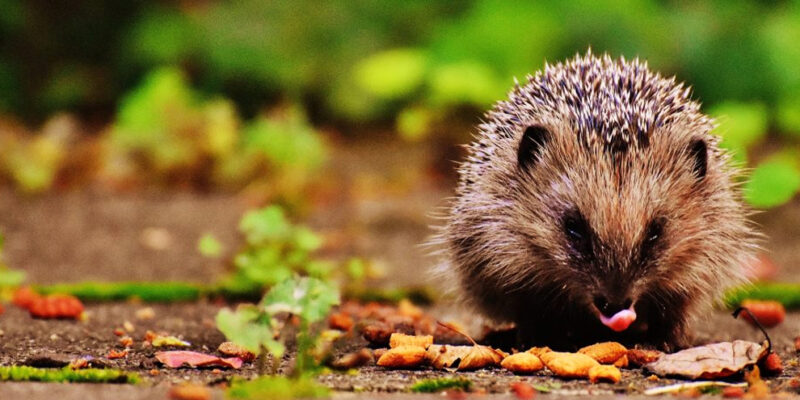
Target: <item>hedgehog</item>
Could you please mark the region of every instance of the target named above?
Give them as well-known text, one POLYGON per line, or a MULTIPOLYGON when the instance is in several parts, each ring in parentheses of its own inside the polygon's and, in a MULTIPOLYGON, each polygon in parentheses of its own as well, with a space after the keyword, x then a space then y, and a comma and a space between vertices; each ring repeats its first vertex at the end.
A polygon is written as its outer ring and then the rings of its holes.
POLYGON ((459 178, 455 196, 435 241, 444 249, 446 269, 454 273, 461 297, 491 319, 515 323, 520 344, 570 348, 608 340, 669 350, 684 348, 692 342, 690 323, 710 307, 726 288, 744 281, 759 238, 750 221, 737 184, 741 172, 712 131, 716 122, 702 113, 688 86, 649 70, 646 61, 592 55, 591 51, 564 62, 546 66, 521 85, 516 81, 506 100, 497 102, 485 116, 472 143, 466 147, 467 157, 458 167, 459 178))

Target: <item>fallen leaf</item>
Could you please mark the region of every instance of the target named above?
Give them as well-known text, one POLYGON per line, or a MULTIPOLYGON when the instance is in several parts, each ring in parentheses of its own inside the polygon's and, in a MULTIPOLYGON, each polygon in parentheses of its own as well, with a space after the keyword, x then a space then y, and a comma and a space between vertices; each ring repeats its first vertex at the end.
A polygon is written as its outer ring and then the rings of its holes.
POLYGON ((716 387, 720 387, 724 388, 729 387, 747 387, 747 383, 733 383, 717 381, 701 381, 699 382, 694 382, 674 384, 652 388, 645 390, 644 394, 649 396, 681 392, 692 389, 716 387))
POLYGON ((257 358, 255 354, 240 346, 232 342, 222 342, 218 348, 218 351, 222 354, 231 357, 237 357, 241 359, 245 362, 250 362, 257 358))
POLYGON ((426 361, 432 366, 437 369, 440 369, 456 367, 465 356, 472 350, 472 346, 462 346, 440 345, 430 345, 426 352, 426 361))
POLYGON ((417 346, 400 346, 388 350, 377 360, 377 365, 390 368, 408 368, 417 367, 421 365, 425 358, 426 351, 424 348, 417 346))
POLYGON ((615 362, 619 359, 627 354, 627 349, 622 344, 615 342, 603 342, 581 348, 577 353, 585 354, 602 364, 610 364, 615 362))
POLYGON ((679 376, 691 379, 713 379, 726 377, 736 373, 748 366, 756 364, 762 357, 766 356, 767 348, 760 344, 747 341, 737 340, 732 342, 722 342, 683 350, 676 353, 663 355, 659 360, 646 365, 646 369, 660 376, 679 376))
POLYGON ((547 368, 560 377, 569 378, 588 378, 590 369, 595 366, 600 365, 596 360, 584 354, 576 353, 550 352, 543 354, 541 358, 547 368))
POLYGON ((401 346, 418 346, 426 349, 433 344, 433 336, 427 335, 423 336, 419 336, 407 335, 400 333, 392 333, 390 337, 389 344, 390 348, 393 348, 401 346))
POLYGON ((596 365, 589 369, 588 375, 590 382, 595 383, 603 381, 614 383, 618 383, 621 379, 621 374, 620 370, 616 367, 612 365, 596 365))
POLYGON ((484 368, 490 366, 498 366, 505 356, 498 351, 489 347, 475 344, 463 359, 462 357, 457 369, 461 371, 466 370, 471 370, 484 368))
POLYGON ((504 358, 501 363, 502 367, 516 374, 529 374, 540 370, 545 367, 541 360, 536 356, 527 352, 520 352, 522 353, 517 353, 504 358))
POLYGON ((156 359, 163 364, 172 368, 178 368, 184 365, 192 367, 207 367, 211 366, 228 367, 237 369, 242 366, 242 359, 237 357, 223 358, 207 354, 191 351, 163 351, 155 353, 156 359))
POLYGON ((149 342, 152 346, 157 347, 167 346, 186 347, 190 346, 190 343, 173 336, 165 334, 155 333, 148 331, 145 337, 145 341, 149 342))

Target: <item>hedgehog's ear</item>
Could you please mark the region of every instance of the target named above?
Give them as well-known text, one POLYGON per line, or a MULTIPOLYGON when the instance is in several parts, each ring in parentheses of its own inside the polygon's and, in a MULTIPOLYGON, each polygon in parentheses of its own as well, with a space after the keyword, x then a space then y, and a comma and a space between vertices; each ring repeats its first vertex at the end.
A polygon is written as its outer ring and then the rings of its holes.
POLYGON ((518 165, 520 169, 526 169, 534 165, 539 159, 544 145, 550 138, 550 134, 545 127, 537 125, 533 125, 526 128, 519 143, 518 154, 518 165))
POLYGON ((707 175, 708 156, 707 145, 705 141, 701 139, 695 139, 690 144, 688 150, 692 163, 692 169, 698 180, 702 180, 707 175))

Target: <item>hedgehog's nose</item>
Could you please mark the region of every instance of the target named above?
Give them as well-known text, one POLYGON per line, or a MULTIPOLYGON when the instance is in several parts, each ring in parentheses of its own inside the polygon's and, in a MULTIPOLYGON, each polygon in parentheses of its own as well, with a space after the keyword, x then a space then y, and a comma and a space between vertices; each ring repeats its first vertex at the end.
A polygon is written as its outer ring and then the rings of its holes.
POLYGON ((614 315, 620 311, 630 308, 632 304, 632 300, 630 298, 626 298, 621 301, 609 301, 605 296, 599 295, 594 297, 593 302, 602 315, 609 317, 614 315))

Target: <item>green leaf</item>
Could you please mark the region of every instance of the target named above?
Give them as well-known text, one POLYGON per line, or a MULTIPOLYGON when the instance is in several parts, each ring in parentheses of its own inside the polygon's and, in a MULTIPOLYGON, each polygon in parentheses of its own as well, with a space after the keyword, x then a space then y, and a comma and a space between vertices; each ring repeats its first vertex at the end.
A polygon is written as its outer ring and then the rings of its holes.
POLYGON ((441 66, 433 71, 431 79, 431 90, 430 99, 435 104, 445 106, 463 104, 469 104, 484 107, 501 98, 507 88, 496 77, 494 72, 486 66, 478 63, 466 61, 458 63, 441 66))
POLYGON ((783 99, 778 105, 776 113, 776 121, 781 133, 794 138, 800 138, 800 96, 789 99, 783 99))
POLYGON ((800 172, 795 164, 785 158, 774 158, 766 161, 757 166, 750 177, 744 188, 745 199, 753 206, 763 208, 768 208, 777 206, 786 203, 797 193, 800 188, 800 172))
POLYGON ((365 92, 384 99, 396 99, 405 97, 421 86, 426 68, 427 58, 424 52, 416 49, 393 49, 374 54, 363 60, 355 66, 354 78, 356 83, 365 92))
POLYGON ((212 258, 215 258, 220 256, 223 250, 222 245, 212 234, 206 233, 199 239, 197 247, 199 252, 204 256, 212 258))
POLYGON ((261 209, 247 212, 241 220, 239 228, 242 233, 246 236, 248 243, 255 245, 264 243, 273 240, 279 240, 287 236, 290 231, 290 225, 282 209, 277 206, 271 206, 261 209))
POLYGON ((269 316, 263 315, 254 305, 242 305, 237 308, 235 312, 225 307, 219 311, 216 317, 217 328, 224 334, 227 339, 241 346, 254 353, 260 354, 262 345, 271 354, 275 357, 281 357, 285 350, 283 344, 273 338, 276 334, 273 329, 274 324, 269 316))
POLYGON ((765 105, 760 103, 739 103, 730 102, 723 103, 711 109, 709 113, 717 118, 719 125, 714 131, 722 137, 722 146, 735 151, 740 151, 747 148, 763 139, 767 133, 768 121, 767 111, 765 105))
POLYGON ((287 280, 274 286, 262 300, 261 305, 268 314, 273 315, 284 312, 291 313, 299 316, 310 324, 318 321, 326 317, 332 306, 339 304, 339 293, 338 289, 316 278, 304 277, 287 280))

